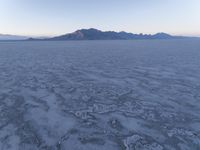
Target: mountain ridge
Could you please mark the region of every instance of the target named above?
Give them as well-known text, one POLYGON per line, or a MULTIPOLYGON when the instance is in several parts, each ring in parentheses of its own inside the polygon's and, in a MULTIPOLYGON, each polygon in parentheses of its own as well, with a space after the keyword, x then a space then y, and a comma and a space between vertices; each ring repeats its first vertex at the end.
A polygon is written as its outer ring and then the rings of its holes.
POLYGON ((88 29, 81 29, 77 30, 74 32, 61 35, 53 37, 37 38, 22 36, 12 35, 4 34, 0 34, 0 40, 17 40, 36 41, 60 41, 79 40, 135 40, 154 39, 175 39, 194 38, 199 38, 197 37, 193 37, 179 36, 175 36, 162 32, 161 32, 154 34, 142 34, 144 33, 136 34, 132 33, 123 31, 119 32, 111 31, 102 31, 94 28, 90 28, 88 29))
MULTIPOLYGON (((81 29, 71 33, 65 34, 58 36, 55 37, 42 39, 43 40, 53 40, 57 41, 74 40, 123 40, 146 39, 177 39, 184 38, 186 37, 180 36, 173 36, 169 34, 161 32, 160 33, 152 34, 138 34, 130 33, 122 31, 121 32, 109 31, 103 31, 93 28, 89 28, 91 29, 81 29)), ((29 39, 32 40, 42 40, 40 39, 29 39)))
MULTIPOLYGON (((106 31, 102 31, 97 29, 91 28, 89 29, 81 29, 76 31, 72 33, 66 34, 59 36, 51 38, 48 39, 51 40, 115 40, 122 40, 133 39, 133 37, 134 35, 136 39, 137 37, 137 35, 132 33, 128 33, 123 31, 122 32, 106 31)), ((138 37, 139 39, 139 36, 138 37)), ((140 37, 141 39, 141 36, 140 37)))

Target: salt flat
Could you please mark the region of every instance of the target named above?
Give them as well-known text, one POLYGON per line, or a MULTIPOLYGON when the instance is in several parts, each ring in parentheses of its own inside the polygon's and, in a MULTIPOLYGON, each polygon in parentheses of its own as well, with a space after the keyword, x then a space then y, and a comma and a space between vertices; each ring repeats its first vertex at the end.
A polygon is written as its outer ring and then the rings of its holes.
POLYGON ((0 150, 166 150, 200 150, 200 40, 137 40, 135 41, 95 41, 41 42, 0 42, 0 150))

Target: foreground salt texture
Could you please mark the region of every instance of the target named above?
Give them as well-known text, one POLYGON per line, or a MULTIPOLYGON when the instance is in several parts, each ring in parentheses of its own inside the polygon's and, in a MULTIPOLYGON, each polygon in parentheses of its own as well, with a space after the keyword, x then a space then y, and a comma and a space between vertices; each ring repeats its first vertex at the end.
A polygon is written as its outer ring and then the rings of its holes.
POLYGON ((0 42, 0 150, 166 150, 200 150, 200 40, 168 40, 151 41, 90 41, 68 42, 0 42))

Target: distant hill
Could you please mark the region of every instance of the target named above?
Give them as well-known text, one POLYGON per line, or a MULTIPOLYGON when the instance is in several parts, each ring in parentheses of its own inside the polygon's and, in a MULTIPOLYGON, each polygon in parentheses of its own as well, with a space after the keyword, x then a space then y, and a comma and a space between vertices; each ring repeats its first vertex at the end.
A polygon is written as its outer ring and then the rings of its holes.
POLYGON ((0 40, 25 40, 29 37, 23 36, 11 35, 7 34, 0 34, 0 40))
POLYGON ((31 38, 23 36, 11 35, 0 34, 0 40, 21 40, 38 41, 42 41, 40 40, 47 41, 59 41, 78 40, 132 40, 151 39, 177 39, 190 38, 192 37, 177 36, 173 36, 169 34, 165 33, 149 34, 136 34, 124 32, 105 31, 98 30, 93 28, 89 28, 91 29, 83 29, 75 31, 75 32, 62 35, 54 37, 48 38, 41 37, 37 38, 31 38))
MULTIPOLYGON (((90 28, 92 29, 84 29, 78 30, 72 33, 66 34, 59 36, 58 36, 51 38, 47 38, 41 40, 44 40, 60 41, 75 40, 126 40, 143 39, 171 39, 186 38, 184 37, 178 36, 174 36, 164 33, 158 33, 153 35, 149 34, 136 34, 124 32, 104 31, 106 32, 104 32, 96 29, 90 28)), ((42 39, 35 39, 31 38, 28 40, 40 40, 42 39)))

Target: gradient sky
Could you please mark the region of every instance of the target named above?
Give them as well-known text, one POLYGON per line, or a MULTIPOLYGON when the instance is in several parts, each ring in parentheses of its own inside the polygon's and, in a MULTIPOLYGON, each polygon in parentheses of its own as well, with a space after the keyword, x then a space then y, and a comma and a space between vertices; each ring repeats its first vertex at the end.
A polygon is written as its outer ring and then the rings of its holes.
POLYGON ((147 33, 166 32, 171 34, 184 35, 200 36, 200 0, 0 0, 0 33, 9 34, 40 36, 52 36, 70 32, 82 28, 96 28, 103 30, 126 31, 136 33, 147 33))

